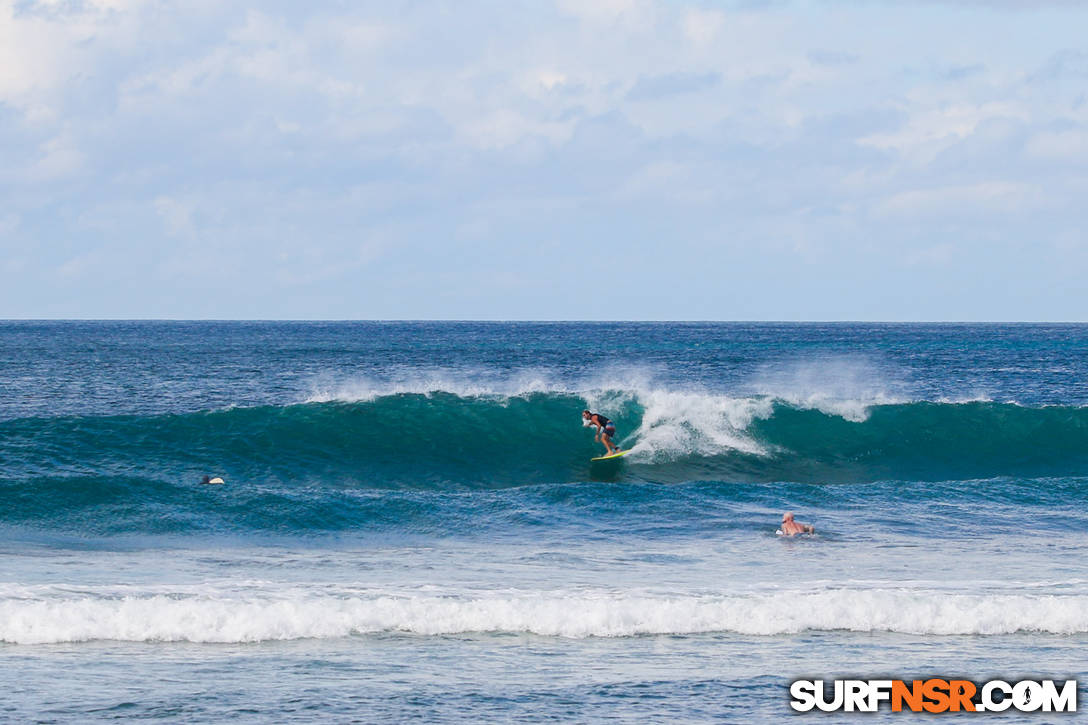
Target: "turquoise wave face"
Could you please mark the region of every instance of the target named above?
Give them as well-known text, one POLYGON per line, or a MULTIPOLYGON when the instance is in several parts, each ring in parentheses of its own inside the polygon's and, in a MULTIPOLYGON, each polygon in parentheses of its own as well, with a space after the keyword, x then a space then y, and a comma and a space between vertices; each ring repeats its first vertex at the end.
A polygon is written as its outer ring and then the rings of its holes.
POLYGON ((760 460, 750 469, 754 480, 836 481, 845 482, 883 480, 892 478, 934 481, 1010 476, 1036 477, 1041 476, 1080 475, 1088 472, 1088 408, 1058 406, 1034 408, 1004 403, 982 402, 954 403, 915 402, 871 407, 865 420, 856 422, 814 411, 777 405, 773 417, 752 424, 751 435, 779 447, 769 460, 760 460))
POLYGON ((196 482, 205 474, 224 476, 234 484, 268 482, 373 488, 490 488, 548 481, 585 479, 588 459, 600 449, 581 425, 582 399, 564 395, 534 395, 523 398, 477 398, 438 393, 429 395, 399 394, 359 403, 312 403, 279 407, 269 406, 175 415, 24 419, 0 423, 2 457, 12 463, 2 475, 4 480, 25 480, 36 477, 95 476, 102 478, 137 478, 165 483, 196 482))
POLYGON ((989 402, 948 403, 916 402, 821 410, 774 400, 693 394, 612 392, 590 396, 617 424, 620 443, 633 451, 621 462, 590 464, 601 449, 579 419, 588 399, 572 393, 537 393, 515 396, 460 396, 449 393, 387 395, 360 402, 332 402, 233 409, 177 415, 17 419, 0 423, 0 524, 93 535, 222 532, 285 534, 360 530, 408 535, 463 532, 487 525, 510 531, 543 525, 592 533, 599 527, 701 527, 707 510, 734 506, 727 520, 715 519, 712 526, 764 526, 766 514, 753 514, 750 506, 776 506, 783 496, 815 506, 854 504, 855 497, 870 496, 877 506, 920 501, 973 500, 977 479, 1001 479, 986 489, 1012 505, 1050 496, 1058 507, 1088 502, 1088 488, 1075 482, 1088 475, 1088 410, 1078 407, 1031 407, 989 402), (202 475, 224 476, 225 486, 198 486, 202 475))
MULTIPOLYGON (((171 487, 195 483, 205 474, 224 476, 232 486, 268 484, 354 489, 477 490, 545 483, 600 481, 672 483, 684 481, 845 483, 891 479, 933 481, 1008 476, 1088 475, 1088 409, 1077 407, 1030 407, 994 402, 881 404, 848 411, 821 410, 774 400, 703 395, 619 393, 599 395, 597 402, 618 425, 617 441, 632 452, 620 463, 591 467, 589 459, 604 450, 581 424, 580 411, 589 404, 583 396, 569 393, 537 393, 518 396, 460 396, 448 393, 386 395, 367 401, 270 406, 175 415, 17 419, 0 423, 1 483, 17 486, 79 478, 100 480, 95 489, 106 490, 124 479, 171 487)), ((71 495, 94 497, 73 488, 71 495)))

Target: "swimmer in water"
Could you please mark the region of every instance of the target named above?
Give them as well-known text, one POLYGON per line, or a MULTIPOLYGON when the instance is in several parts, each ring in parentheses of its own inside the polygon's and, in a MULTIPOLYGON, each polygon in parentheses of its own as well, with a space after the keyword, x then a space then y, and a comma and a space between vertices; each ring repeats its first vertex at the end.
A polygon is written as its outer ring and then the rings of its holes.
POLYGON ((793 512, 788 511, 783 514, 780 533, 785 536, 793 536, 797 534, 814 534, 814 527, 809 524, 805 524, 795 521, 793 512))

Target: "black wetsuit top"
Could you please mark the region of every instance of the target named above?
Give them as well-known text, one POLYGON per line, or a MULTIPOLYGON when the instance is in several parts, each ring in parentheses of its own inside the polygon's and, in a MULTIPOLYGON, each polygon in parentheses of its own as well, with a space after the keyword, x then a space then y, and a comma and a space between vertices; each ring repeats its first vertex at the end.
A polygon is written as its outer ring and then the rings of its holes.
POLYGON ((614 425, 608 418, 600 414, 594 414, 597 418, 598 423, 602 429, 610 425, 610 424, 614 425))

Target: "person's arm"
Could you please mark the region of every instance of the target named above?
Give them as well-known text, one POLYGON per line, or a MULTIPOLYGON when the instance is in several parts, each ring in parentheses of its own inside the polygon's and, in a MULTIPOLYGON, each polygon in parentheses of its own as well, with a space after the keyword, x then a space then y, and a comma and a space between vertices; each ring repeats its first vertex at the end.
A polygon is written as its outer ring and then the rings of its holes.
POLYGON ((804 531, 809 534, 814 534, 814 526, 810 524, 805 524, 804 527, 804 531))

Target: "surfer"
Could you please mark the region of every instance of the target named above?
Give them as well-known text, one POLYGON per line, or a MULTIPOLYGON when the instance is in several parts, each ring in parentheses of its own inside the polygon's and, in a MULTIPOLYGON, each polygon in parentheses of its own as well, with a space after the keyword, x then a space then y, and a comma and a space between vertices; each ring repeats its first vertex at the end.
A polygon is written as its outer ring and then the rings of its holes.
POLYGON ((603 443, 606 448, 606 455, 611 455, 621 452, 619 448, 613 444, 612 439, 615 435, 616 431, 614 423, 608 418, 598 413, 592 413, 588 409, 583 411, 582 417, 585 422, 594 426, 598 429, 594 441, 603 443))
POLYGON ((781 527, 779 531, 783 536, 792 536, 805 533, 814 534, 814 526, 795 521, 793 512, 788 511, 783 514, 781 527))

